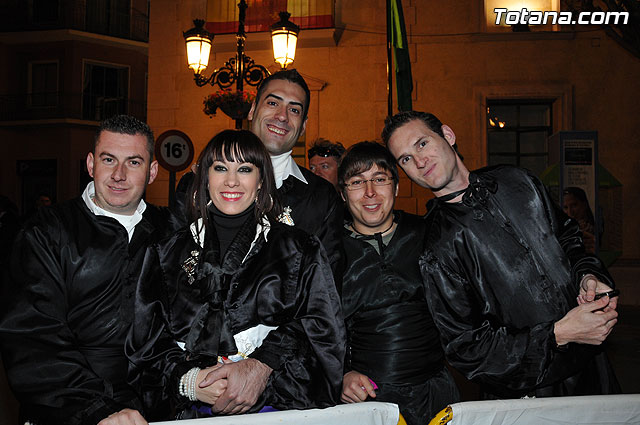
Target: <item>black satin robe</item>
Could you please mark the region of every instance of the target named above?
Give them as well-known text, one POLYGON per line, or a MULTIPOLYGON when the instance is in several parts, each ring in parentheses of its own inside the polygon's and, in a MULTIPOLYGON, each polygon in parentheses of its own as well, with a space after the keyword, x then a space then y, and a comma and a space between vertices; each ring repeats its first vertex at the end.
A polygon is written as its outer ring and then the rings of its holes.
POLYGON ((307 181, 307 185, 291 175, 284 180, 282 185, 277 191, 282 207, 291 207, 294 226, 318 237, 322 243, 330 262, 336 284, 339 292, 341 287, 341 280, 344 268, 344 254, 342 245, 343 203, 335 189, 330 183, 303 167, 298 167, 307 181))
POLYGON ((235 238, 221 262, 216 234, 207 234, 203 250, 195 241, 188 228, 148 252, 136 295, 136 316, 125 350, 131 362, 130 381, 143 395, 147 420, 169 419, 183 408, 182 418, 194 413, 188 409, 193 403, 178 395, 177 385, 182 374, 195 365, 204 367, 216 364, 217 356, 237 353, 232 335, 260 324, 280 327, 269 333, 263 343, 250 357, 261 360, 273 369, 264 392, 250 412, 257 411, 266 404, 281 409, 296 409, 331 406, 338 402, 345 349, 345 333, 340 303, 326 256, 318 239, 292 227, 276 223, 271 228, 266 238, 261 234, 249 252, 249 247, 256 232, 254 224, 245 225, 235 238), (200 253, 194 282, 190 284, 182 265, 195 251, 200 253), (186 342, 185 352, 176 345, 176 341, 186 342))
POLYGON ((419 270, 418 260, 423 251, 425 223, 421 217, 395 210, 394 216, 397 226, 392 238, 379 254, 371 244, 346 229, 343 235, 347 266, 343 281, 343 306, 348 337, 348 353, 345 371, 354 370, 369 376, 378 386, 375 401, 397 403, 408 424, 425 424, 438 412, 449 404, 459 401, 458 391, 452 377, 444 367, 444 356, 437 331, 429 312, 419 270))
POLYGON ((128 366, 123 347, 131 317, 134 289, 147 245, 159 239, 161 229, 167 229, 168 212, 147 204, 142 221, 136 226, 131 242, 124 227, 112 218, 94 215, 80 198, 39 210, 19 235, 14 246, 9 280, 3 289, 0 328, 3 359, 10 385, 21 406, 21 416, 38 424, 95 424, 112 413, 127 407, 138 408, 141 404, 126 380, 128 366))
POLYGON ((381 383, 416 384, 424 382, 443 368, 444 355, 439 342, 439 335, 428 310, 417 259, 421 256, 425 225, 422 218, 396 210, 394 214, 398 223, 392 238, 380 254, 366 241, 353 236, 346 228, 343 237, 347 262, 347 267, 343 280, 343 306, 348 335, 349 360, 346 370, 356 370, 381 383))
POLYGON ((617 382, 601 347, 571 343, 563 349, 557 349, 552 325, 575 306, 581 278, 590 272, 610 286, 614 285, 608 273, 598 258, 585 253, 580 230, 576 222, 568 218, 551 199, 540 181, 523 170, 508 166, 498 166, 472 172, 469 177, 470 184, 460 203, 446 203, 435 200, 426 217, 427 227, 426 250, 420 262, 430 308, 441 334, 446 356, 450 363, 469 379, 478 383, 491 397, 512 398, 528 395, 547 396, 596 394, 618 392, 617 382))

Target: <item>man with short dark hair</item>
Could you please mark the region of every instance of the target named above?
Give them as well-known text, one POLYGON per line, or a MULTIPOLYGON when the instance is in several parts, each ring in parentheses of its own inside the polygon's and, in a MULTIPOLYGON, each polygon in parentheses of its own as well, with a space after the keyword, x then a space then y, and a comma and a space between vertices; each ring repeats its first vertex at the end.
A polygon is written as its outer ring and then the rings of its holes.
POLYGON ((124 343, 131 319, 135 286, 147 245, 161 238, 169 219, 167 212, 142 201, 146 187, 157 176, 158 164, 153 159, 153 134, 147 125, 132 117, 121 115, 104 121, 96 134, 94 150, 86 156, 87 169, 93 179, 79 198, 41 209, 28 221, 16 240, 9 271, 9 283, 5 285, 0 316, 0 330, 3 358, 9 382, 21 406, 21 419, 36 424, 146 424, 139 412, 140 403, 136 394, 127 383, 128 362, 124 352, 124 343))
POLYGON ((344 147, 340 142, 333 143, 322 138, 317 140, 308 151, 309 167, 310 171, 316 175, 323 178, 328 181, 339 191, 338 184, 338 168, 345 151, 344 147))
POLYGON ((336 279, 341 275, 341 254, 340 230, 342 223, 342 204, 336 192, 328 182, 296 164, 291 155, 294 145, 305 131, 310 100, 310 91, 304 79, 296 70, 292 69, 275 73, 266 78, 259 86, 256 97, 248 116, 251 131, 261 139, 271 156, 279 196, 285 211, 283 218, 291 224, 309 233, 318 236, 327 254, 336 279))
POLYGON ((427 228, 424 253, 420 261, 429 307, 440 332, 447 360, 470 379, 480 384, 489 397, 512 398, 527 396, 547 396, 619 393, 617 380, 600 345, 607 337, 617 321, 617 296, 595 299, 595 294, 610 291, 614 284, 598 257, 586 254, 578 225, 561 211, 538 179, 525 170, 510 166, 489 167, 470 172, 454 149, 456 139, 454 131, 431 114, 413 111, 400 113, 387 120, 382 137, 398 163, 415 183, 432 191, 436 197, 430 205, 426 220, 427 228))
POLYGON ((440 410, 459 399, 458 391, 452 377, 444 365, 444 355, 440 345, 438 332, 428 311, 425 291, 421 281, 418 260, 422 253, 425 225, 421 217, 393 209, 398 191, 398 173, 394 158, 384 146, 371 142, 361 142, 351 147, 339 168, 339 181, 342 196, 353 220, 345 223, 343 237, 346 256, 346 268, 343 280, 343 308, 348 337, 348 346, 341 400, 348 403, 365 401, 369 398, 379 401, 397 403, 408 425, 426 424, 440 410))

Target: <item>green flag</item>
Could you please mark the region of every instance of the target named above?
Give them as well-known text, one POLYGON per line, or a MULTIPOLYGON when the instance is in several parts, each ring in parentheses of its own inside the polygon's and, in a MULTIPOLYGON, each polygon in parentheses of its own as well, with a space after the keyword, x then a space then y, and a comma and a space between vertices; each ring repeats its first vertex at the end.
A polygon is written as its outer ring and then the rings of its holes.
POLYGON ((411 68, 406 31, 401 0, 387 0, 390 2, 391 18, 391 37, 394 56, 398 111, 408 111, 412 110, 412 92, 413 88, 411 68))

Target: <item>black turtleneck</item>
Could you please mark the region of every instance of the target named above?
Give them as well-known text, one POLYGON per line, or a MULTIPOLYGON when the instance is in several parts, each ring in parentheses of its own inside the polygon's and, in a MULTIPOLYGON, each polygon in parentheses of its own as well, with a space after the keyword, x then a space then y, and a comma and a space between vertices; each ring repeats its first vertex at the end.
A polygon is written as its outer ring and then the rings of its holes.
POLYGON ((237 234, 254 212, 255 207, 255 203, 253 203, 244 211, 235 215, 229 215, 222 212, 211 203, 208 208, 218 239, 220 247, 220 258, 222 259, 237 234))

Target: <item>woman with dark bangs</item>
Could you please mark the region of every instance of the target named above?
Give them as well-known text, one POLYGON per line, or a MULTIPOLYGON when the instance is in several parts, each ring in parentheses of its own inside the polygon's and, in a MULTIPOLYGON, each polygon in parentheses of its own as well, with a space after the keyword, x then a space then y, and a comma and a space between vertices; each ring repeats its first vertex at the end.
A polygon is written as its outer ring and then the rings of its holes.
POLYGON ((336 405, 340 393, 345 347, 345 333, 339 299, 326 256, 317 238, 280 222, 282 212, 275 197, 275 185, 270 157, 258 137, 246 130, 226 130, 213 137, 199 157, 195 177, 189 192, 191 225, 165 241, 149 249, 135 296, 135 316, 126 348, 131 363, 130 380, 143 396, 146 420, 163 420, 260 411, 265 406, 281 409, 302 409, 336 405))

